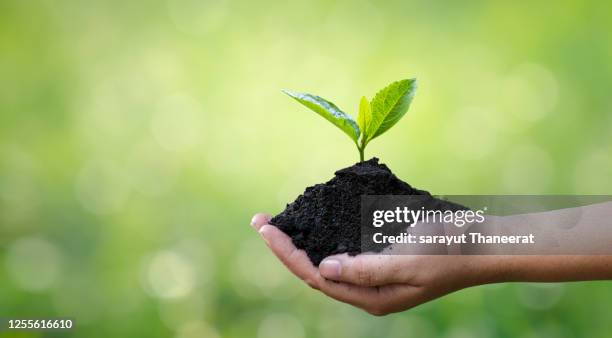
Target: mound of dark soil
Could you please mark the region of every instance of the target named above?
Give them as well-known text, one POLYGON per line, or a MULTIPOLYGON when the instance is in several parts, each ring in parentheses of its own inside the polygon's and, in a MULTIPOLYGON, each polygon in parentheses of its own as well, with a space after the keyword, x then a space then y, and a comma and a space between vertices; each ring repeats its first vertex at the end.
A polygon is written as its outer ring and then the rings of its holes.
MULTIPOLYGON (((327 256, 340 253, 347 253, 355 255, 361 252, 361 232, 360 211, 361 195, 421 195, 428 196, 434 199, 427 191, 416 189, 396 177, 386 165, 378 163, 377 157, 337 171, 334 178, 323 184, 319 184, 306 188, 305 192, 301 195, 282 212, 269 221, 290 236, 297 247, 306 251, 312 262, 317 265, 327 256)), ((370 249, 376 252, 381 251, 386 245, 381 245, 370 249)), ((451 205, 447 208, 455 209, 457 205, 451 205)), ((393 230, 398 233, 406 228, 393 230)), ((435 200, 444 204, 443 200, 435 200)))

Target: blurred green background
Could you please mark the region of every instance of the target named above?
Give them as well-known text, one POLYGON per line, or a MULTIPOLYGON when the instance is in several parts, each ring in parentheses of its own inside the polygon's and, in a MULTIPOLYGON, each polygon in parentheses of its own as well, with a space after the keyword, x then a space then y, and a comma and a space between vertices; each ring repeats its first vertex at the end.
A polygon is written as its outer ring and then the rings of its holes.
MULTIPOLYGON (((416 76, 421 84, 409 113, 396 127, 368 147, 366 156, 378 156, 406 181, 437 194, 612 194, 612 104, 609 87, 612 80, 612 4, 601 1, 447 1, 262 1, 230 0, 104 1, 4 0, 0 2, 0 316, 74 316, 79 330, 47 337, 257 337, 261 338, 350 337, 611 337, 610 284, 602 282, 558 285, 495 285, 465 290, 404 313, 378 318, 328 299, 303 285, 279 264, 248 224, 255 211, 279 212, 307 186, 330 179, 335 170, 359 160, 352 141, 325 121, 279 92, 283 88, 316 93, 355 115, 361 94, 371 99, 377 90, 394 80, 416 76)), ((45 334, 29 333, 10 337, 41 337, 45 334)))

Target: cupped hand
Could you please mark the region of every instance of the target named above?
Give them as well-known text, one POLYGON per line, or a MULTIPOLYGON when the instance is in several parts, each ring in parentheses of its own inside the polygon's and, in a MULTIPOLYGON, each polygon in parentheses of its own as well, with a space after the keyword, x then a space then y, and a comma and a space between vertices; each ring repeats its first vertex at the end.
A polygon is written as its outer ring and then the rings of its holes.
POLYGON ((283 264, 294 274, 311 287, 334 299, 347 303, 362 309, 373 315, 383 315, 408 309, 455 291, 471 286, 492 282, 500 274, 495 270, 490 257, 484 256, 464 256, 386 255, 362 254, 355 256, 344 254, 327 257, 315 268, 305 252, 295 247, 290 237, 274 226, 268 223, 271 217, 266 214, 258 214, 253 217, 251 224, 260 234, 268 246, 283 264))

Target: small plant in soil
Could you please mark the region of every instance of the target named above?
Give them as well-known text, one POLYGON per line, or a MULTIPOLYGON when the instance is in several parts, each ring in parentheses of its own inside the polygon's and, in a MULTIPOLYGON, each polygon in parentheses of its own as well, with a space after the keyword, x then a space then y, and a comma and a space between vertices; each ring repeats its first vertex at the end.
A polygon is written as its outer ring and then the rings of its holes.
POLYGON ((320 115, 345 132, 354 142, 359 152, 360 162, 364 162, 364 152, 368 143, 388 130, 399 121, 408 109, 416 91, 416 79, 406 79, 394 82, 378 92, 370 103, 365 96, 361 98, 357 120, 356 122, 352 116, 339 109, 335 104, 321 97, 312 94, 292 92, 284 89, 284 92, 302 104, 320 115))
MULTIPOLYGON (((361 241, 360 203, 362 195, 416 195, 429 196, 438 209, 455 209, 459 206, 434 198, 426 191, 417 189, 396 177, 386 165, 379 163, 377 157, 364 162, 364 152, 368 143, 388 130, 399 121, 409 108, 416 89, 416 79, 408 79, 395 82, 379 91, 370 102, 364 96, 360 102, 357 121, 341 110, 333 103, 315 95, 285 91, 284 92, 302 104, 325 118, 346 133, 354 142, 359 152, 360 162, 352 166, 336 171, 334 177, 327 182, 309 187, 293 202, 287 205, 285 210, 271 219, 270 223, 289 235, 297 248, 305 250, 313 264, 317 265, 327 256, 344 252, 354 255, 362 252, 361 241)), ((378 252, 384 249, 385 245, 368 249, 378 252)), ((398 233, 406 229, 392 229, 398 233)))

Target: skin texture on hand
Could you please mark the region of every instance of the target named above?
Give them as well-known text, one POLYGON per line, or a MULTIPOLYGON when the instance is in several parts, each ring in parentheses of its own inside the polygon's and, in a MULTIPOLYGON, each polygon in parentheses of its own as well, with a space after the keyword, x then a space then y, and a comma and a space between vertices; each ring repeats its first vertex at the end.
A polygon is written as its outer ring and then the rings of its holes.
POLYGON ((553 282, 604 279, 612 279, 612 256, 532 256, 470 255, 385 255, 361 254, 353 257, 346 254, 331 256, 324 259, 318 267, 314 266, 305 252, 295 247, 290 237, 274 226, 268 224, 271 217, 266 214, 256 214, 250 223, 260 234, 270 249, 289 270, 311 287, 334 299, 350 304, 378 316, 406 310, 445 295, 468 287, 490 283, 518 281, 553 282))

